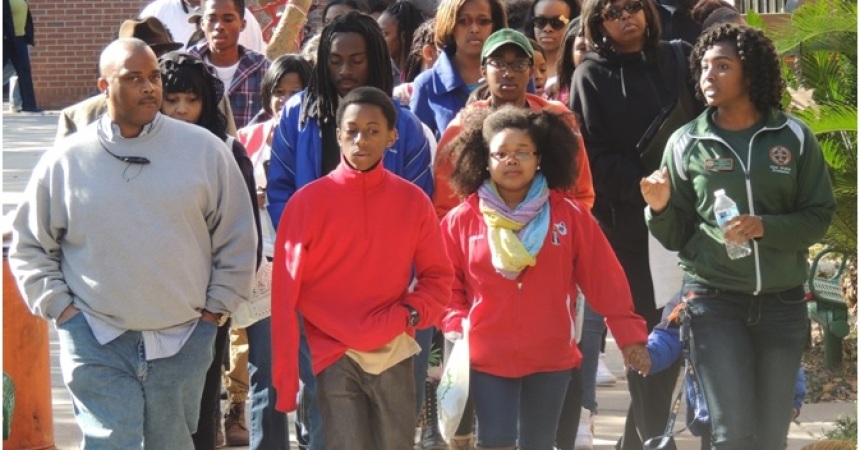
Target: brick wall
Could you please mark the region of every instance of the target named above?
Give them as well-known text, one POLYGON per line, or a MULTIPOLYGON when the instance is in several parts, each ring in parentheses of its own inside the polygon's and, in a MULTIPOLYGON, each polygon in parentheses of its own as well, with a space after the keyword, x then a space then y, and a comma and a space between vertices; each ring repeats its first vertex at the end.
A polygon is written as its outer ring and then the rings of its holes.
MULTIPOLYGON (((28 0, 34 20, 36 47, 31 48, 31 62, 38 105, 44 109, 60 109, 77 102, 96 92, 98 58, 103 48, 114 39, 122 21, 136 16, 151 0, 133 0, 124 2, 113 0, 28 0)), ((264 13, 255 15, 263 27, 269 21, 264 13)), ((257 0, 246 0, 246 5, 257 5, 257 0)))

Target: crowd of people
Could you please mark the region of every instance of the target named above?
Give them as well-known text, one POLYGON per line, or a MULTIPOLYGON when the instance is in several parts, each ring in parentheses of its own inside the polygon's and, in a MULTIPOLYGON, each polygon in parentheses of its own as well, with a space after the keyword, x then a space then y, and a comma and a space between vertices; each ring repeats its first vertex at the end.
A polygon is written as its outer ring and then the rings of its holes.
POLYGON ((463 450, 590 450, 607 326, 622 352, 631 403, 616 449, 676 448, 666 424, 671 422, 675 389, 687 389, 691 429, 702 436, 702 449, 781 450, 804 393, 800 358, 807 333, 804 296, 807 248, 823 237, 836 207, 821 151, 809 127, 781 109, 784 84, 773 43, 722 0, 534 0, 522 11, 501 0, 332 0, 321 10, 321 28, 305 27, 299 52, 273 55, 273 35, 267 43, 243 0, 156 0, 126 22, 100 56, 98 95, 62 110, 55 147, 39 161, 15 216, 9 264, 33 313, 55 322, 60 338, 62 371, 86 449, 140 448, 213 450, 226 444, 288 450, 292 432, 302 449, 463 450), (470 392, 452 438, 441 437, 436 393, 441 373, 428 367, 434 347, 444 363, 454 343, 468 337, 470 392), (654 257, 677 261, 676 284, 655 287, 651 266, 654 257), (720 190, 737 203, 726 216, 714 196, 720 190), (749 248, 739 259, 730 250, 736 246, 749 248), (295 429, 291 432, 286 414, 295 411, 295 429), (675 386, 683 366, 685 387, 675 386))

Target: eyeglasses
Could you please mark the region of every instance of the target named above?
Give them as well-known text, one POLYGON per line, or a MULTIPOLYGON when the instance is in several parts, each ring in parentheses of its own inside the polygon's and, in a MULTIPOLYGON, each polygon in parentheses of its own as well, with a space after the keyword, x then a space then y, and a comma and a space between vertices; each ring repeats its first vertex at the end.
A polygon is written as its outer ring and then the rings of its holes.
POLYGON ((540 29, 544 29, 548 24, 555 30, 561 30, 569 23, 569 19, 563 15, 560 16, 550 18, 550 17, 537 16, 533 19, 533 23, 535 28, 540 29))
POLYGON ((472 27, 474 23, 481 27, 488 27, 493 25, 493 21, 491 18, 483 17, 476 18, 468 17, 458 17, 455 23, 460 26, 467 27, 472 27))
POLYGON ((496 152, 490 152, 490 156, 494 159, 500 162, 503 162, 507 160, 511 157, 521 162, 529 160, 538 153, 534 151, 526 151, 506 152, 498 151, 496 152))
POLYGON ((643 2, 639 0, 632 0, 624 6, 620 8, 615 6, 611 6, 606 9, 602 15, 603 19, 606 21, 615 21, 621 18, 624 11, 632 15, 640 11, 644 8, 643 2))
POLYGON ((530 69, 532 62, 527 59, 518 59, 509 63, 498 59, 487 59, 485 64, 489 67, 497 71, 502 72, 509 70, 513 72, 522 73, 530 69))

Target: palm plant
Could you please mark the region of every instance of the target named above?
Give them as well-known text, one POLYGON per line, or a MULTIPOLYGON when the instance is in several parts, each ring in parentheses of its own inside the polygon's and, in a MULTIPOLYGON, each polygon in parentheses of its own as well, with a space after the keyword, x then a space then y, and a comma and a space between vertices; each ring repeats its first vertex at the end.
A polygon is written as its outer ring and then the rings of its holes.
MULTIPOLYGON (((772 38, 779 53, 785 62, 783 72, 789 87, 795 90, 810 90, 815 104, 805 109, 790 109, 792 113, 808 123, 818 139, 829 168, 838 204, 838 209, 825 239, 825 243, 853 255, 857 248, 857 15, 857 0, 818 0, 803 5, 794 12, 787 24, 764 31, 772 38)), ((749 22, 755 26, 762 24, 760 18, 750 13, 749 22)), ((791 100, 786 93, 786 105, 791 100)))
MULTIPOLYGON (((760 17, 753 13, 748 15, 749 24, 763 29, 773 40, 784 62, 783 73, 791 90, 811 91, 813 105, 803 109, 789 107, 790 112, 806 122, 817 136, 828 165, 838 208, 823 242, 851 256, 851 265, 856 267, 855 255, 857 250, 857 90, 857 0, 813 0, 797 9, 791 16, 789 22, 767 30, 760 17)), ((851 290, 850 298, 844 298, 850 304, 856 303, 856 287, 851 290)), ((786 93, 785 105, 790 105, 790 94, 786 93)), ((846 271, 857 274, 856 268, 846 271)), ((848 283, 855 286, 856 279, 848 283)))

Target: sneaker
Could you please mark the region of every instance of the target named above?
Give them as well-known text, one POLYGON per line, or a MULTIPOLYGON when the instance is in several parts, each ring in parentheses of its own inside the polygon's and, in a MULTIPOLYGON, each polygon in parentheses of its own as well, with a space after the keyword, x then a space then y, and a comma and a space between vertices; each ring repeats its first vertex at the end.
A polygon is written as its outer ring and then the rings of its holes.
POLYGON ((577 437, 575 443, 574 450, 593 450, 594 420, 592 412, 586 408, 582 408, 578 426, 577 437))
POLYGON ((617 381, 617 377, 609 370, 604 361, 605 353, 601 353, 599 356, 595 380, 597 386, 613 386, 617 381))

